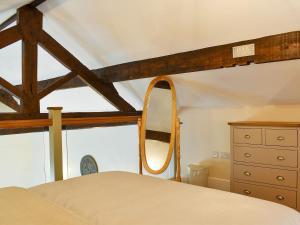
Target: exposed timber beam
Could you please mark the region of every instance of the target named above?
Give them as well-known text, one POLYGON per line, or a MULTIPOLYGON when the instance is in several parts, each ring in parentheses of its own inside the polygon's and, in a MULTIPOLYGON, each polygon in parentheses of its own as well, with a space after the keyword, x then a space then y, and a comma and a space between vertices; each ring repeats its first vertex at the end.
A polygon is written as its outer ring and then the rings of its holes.
MULTIPOLYGON (((107 82, 115 82, 152 77, 163 75, 168 75, 216 69, 221 69, 225 67, 233 67, 237 65, 248 65, 251 63, 259 64, 289 60, 300 59, 300 31, 292 32, 275 35, 223 45, 205 48, 197 50, 159 57, 126 63, 97 69, 92 71, 99 78, 107 82), (237 58, 233 58, 233 53, 232 48, 238 46, 245 45, 248 44, 255 44, 255 55, 246 57, 237 58)), ((65 89, 86 85, 77 80, 74 82, 60 88, 65 89)), ((47 82, 47 80, 38 82, 40 86, 44 86, 47 82)))
MULTIPOLYGON (((13 23, 17 21, 17 14, 15 13, 3 22, 0 25, 0 31, 3 30, 13 23)), ((47 0, 36 0, 28 4, 32 7, 36 7, 40 5, 41 4, 47 0)))
POLYGON ((0 31, 3 30, 10 25, 15 22, 16 22, 17 18, 17 14, 15 14, 11 16, 10 17, 0 24, 0 31))
POLYGON ((54 81, 41 90, 38 95, 38 98, 41 99, 57 89, 69 81, 76 77, 76 74, 72 72, 70 72, 70 73, 54 81))
POLYGON ((135 109, 120 96, 117 91, 114 87, 112 83, 106 83, 97 78, 94 73, 85 66, 75 57, 52 37, 43 30, 38 36, 39 44, 54 57, 74 73, 79 75, 82 80, 89 86, 97 92, 102 95, 113 105, 118 109, 122 111, 135 111, 135 109))
MULTIPOLYGON (((84 112, 64 113, 62 114, 63 122, 63 130, 85 129, 97 127, 103 127, 120 126, 136 124, 139 117, 141 117, 142 113, 143 112, 139 111, 134 112, 84 112)), ((0 119, 4 124, 6 120, 7 121, 19 121, 20 123, 34 120, 45 120, 49 117, 47 113, 33 114, 27 114, 5 113, 0 113, 0 119)), ((48 131, 48 127, 33 127, 31 128, 25 127, 23 128, 18 128, 0 129, 0 135, 20 134, 24 133, 41 132, 48 131)))
POLYGON ((300 31, 297 31, 250 40, 212 47, 160 57, 138 61, 102 68, 95 71, 96 75, 106 80, 112 82, 136 79, 165 75, 169 75, 192 72, 216 69, 220 69, 226 67, 233 67, 237 65, 249 65, 251 62, 256 64, 280 61, 296 59, 300 59, 300 31), (246 57, 233 58, 233 47, 244 45, 253 43, 255 46, 255 55, 246 57))
MULTIPOLYGON (((110 112, 78 112, 62 113, 62 118, 81 118, 102 117, 118 117, 123 116, 121 117, 132 116, 139 116, 139 118, 142 114, 142 111, 128 112, 112 111, 110 112)), ((18 120, 39 119, 47 119, 48 117, 48 113, 28 114, 20 113, 0 113, 0 121, 9 120, 18 120)))
POLYGON ((37 37, 42 29, 43 20, 43 16, 41 12, 36 10, 29 5, 27 5, 18 9, 17 13, 18 19, 17 23, 20 28, 22 36, 22 88, 21 109, 20 109, 22 113, 40 113, 40 105, 38 95, 37 83, 38 81, 37 74, 38 52, 38 44, 37 37))
POLYGON ((19 112, 20 108, 18 103, 16 101, 9 93, 2 89, 0 89, 0 102, 1 102, 12 109, 17 112, 19 112))
POLYGON ((5 78, 0 77, 0 86, 12 95, 20 99, 21 97, 21 91, 15 86, 10 83, 4 79, 5 78))
POLYGON ((20 40, 21 40, 21 35, 17 25, 6 30, 0 32, 0 49, 1 49, 20 40))
POLYGON ((146 139, 155 140, 167 143, 170 143, 171 134, 166 132, 151 130, 146 130, 146 139))

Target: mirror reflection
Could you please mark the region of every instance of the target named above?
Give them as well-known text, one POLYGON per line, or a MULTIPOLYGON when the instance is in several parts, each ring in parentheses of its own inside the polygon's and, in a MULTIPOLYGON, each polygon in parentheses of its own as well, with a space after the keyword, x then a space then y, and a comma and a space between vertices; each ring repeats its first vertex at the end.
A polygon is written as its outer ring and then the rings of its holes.
POLYGON ((171 131, 172 133, 172 93, 170 85, 167 81, 160 81, 155 84, 149 97, 147 118, 146 122, 145 153, 147 162, 150 169, 155 170, 160 170, 165 164, 168 159, 171 131))

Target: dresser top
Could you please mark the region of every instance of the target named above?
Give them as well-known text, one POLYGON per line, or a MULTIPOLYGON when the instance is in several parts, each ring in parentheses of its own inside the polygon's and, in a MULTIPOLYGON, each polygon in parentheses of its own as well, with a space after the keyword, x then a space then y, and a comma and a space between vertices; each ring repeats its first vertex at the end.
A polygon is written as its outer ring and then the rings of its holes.
POLYGON ((281 127, 300 127, 300 122, 291 122, 269 121, 240 121, 236 122, 229 122, 228 125, 235 126, 264 126, 281 127))

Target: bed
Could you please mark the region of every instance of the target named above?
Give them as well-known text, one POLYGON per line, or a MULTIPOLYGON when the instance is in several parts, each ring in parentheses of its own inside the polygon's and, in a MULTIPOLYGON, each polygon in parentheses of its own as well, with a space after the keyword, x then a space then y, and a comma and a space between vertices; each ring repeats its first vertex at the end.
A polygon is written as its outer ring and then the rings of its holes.
POLYGON ((126 172, 105 172, 37 186, 29 189, 13 188, 6 188, 0 190, 0 225, 15 225, 19 224, 26 225, 40 225, 45 220, 42 224, 51 225, 148 225, 245 225, 295 225, 300 224, 300 214, 295 210, 275 203, 227 192, 195 186, 168 180, 164 180, 148 176, 143 176, 126 172), (26 215, 30 221, 26 223, 26 215))

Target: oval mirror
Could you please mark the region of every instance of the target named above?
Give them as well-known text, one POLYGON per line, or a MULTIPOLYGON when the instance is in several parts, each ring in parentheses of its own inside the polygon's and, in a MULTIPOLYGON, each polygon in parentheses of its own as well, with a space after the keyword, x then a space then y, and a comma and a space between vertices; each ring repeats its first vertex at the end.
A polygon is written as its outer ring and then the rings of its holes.
POLYGON ((144 106, 141 125, 141 155, 144 168, 150 173, 155 174, 159 174, 163 172, 167 169, 172 157, 175 139, 176 116, 176 92, 172 80, 167 77, 158 77, 151 82, 145 95, 144 106))

